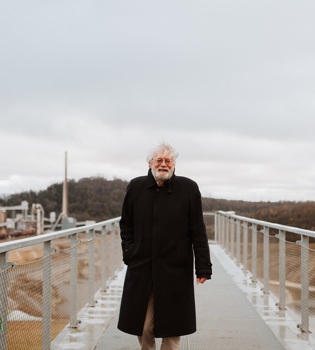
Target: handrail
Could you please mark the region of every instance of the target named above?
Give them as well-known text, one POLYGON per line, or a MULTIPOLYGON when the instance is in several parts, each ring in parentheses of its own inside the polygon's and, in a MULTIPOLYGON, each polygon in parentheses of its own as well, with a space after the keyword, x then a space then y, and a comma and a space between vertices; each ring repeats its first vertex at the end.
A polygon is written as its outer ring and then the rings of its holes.
POLYGON ((97 223, 79 227, 67 229, 60 231, 48 233, 41 235, 12 241, 0 243, 0 253, 6 252, 24 247, 26 247, 49 241, 68 236, 74 234, 84 232, 90 230, 102 228, 104 226, 110 225, 115 223, 120 220, 120 216, 116 218, 111 219, 101 222, 97 223))
POLYGON ((310 307, 314 301, 309 299, 312 292, 312 299, 315 299, 314 291, 315 293, 314 284, 315 276, 311 274, 310 266, 314 265, 315 259, 315 251, 310 248, 310 238, 315 238, 315 231, 273 223, 237 215, 233 211, 227 212, 221 211, 217 211, 216 216, 216 240, 230 255, 236 261, 237 265, 243 265, 243 269, 245 273, 250 273, 253 283, 259 281, 263 286, 262 290, 266 294, 273 293, 278 299, 278 306, 280 310, 293 309, 300 314, 301 319, 301 323, 297 325, 302 332, 310 332, 309 326, 310 316, 310 307), (278 230, 277 234, 270 235, 270 229, 278 230), (285 239, 290 232, 290 240, 285 239), (292 237, 292 233, 296 235, 292 237))
POLYGON ((217 211, 218 214, 222 214, 234 219, 254 224, 262 226, 276 229, 280 231, 281 230, 288 232, 295 233, 301 235, 305 235, 309 237, 315 238, 315 231, 304 229, 299 228, 291 226, 282 225, 282 224, 273 223, 246 217, 238 215, 235 215, 234 212, 231 212, 217 211))
POLYGON ((94 297, 97 292, 105 292, 110 280, 115 277, 116 272, 123 266, 121 252, 119 229, 118 225, 120 217, 89 225, 43 234, 38 236, 0 243, 0 350, 19 348, 17 344, 24 344, 23 334, 31 334, 29 348, 35 349, 50 350, 64 332, 69 332, 69 328, 77 328, 80 323, 79 314, 83 306, 93 307, 95 303, 94 297), (34 247, 40 247, 40 257, 20 264, 9 263, 10 252, 21 250, 21 248, 34 247), (33 324, 29 332, 20 327, 28 327, 22 322, 15 322, 22 320, 16 318, 16 314, 21 315, 22 319, 36 320, 39 325, 33 324), (36 335, 32 335, 32 331, 37 331, 36 335), (59 249, 54 248, 54 243, 59 249), (9 322, 13 323, 8 327, 9 322))

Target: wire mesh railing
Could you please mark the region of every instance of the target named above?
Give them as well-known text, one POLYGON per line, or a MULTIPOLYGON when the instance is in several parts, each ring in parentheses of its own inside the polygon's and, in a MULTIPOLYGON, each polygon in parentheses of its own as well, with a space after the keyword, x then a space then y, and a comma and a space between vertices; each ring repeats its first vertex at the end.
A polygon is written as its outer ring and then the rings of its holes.
POLYGON ((244 271, 245 275, 249 273, 253 283, 260 281, 264 293, 272 293, 278 301, 277 306, 282 310, 290 309, 302 320, 297 325, 302 332, 315 332, 315 231, 302 229, 253 219, 236 215, 232 212, 217 211, 215 223, 216 240, 244 271))
POLYGON ((70 229, 0 244, 0 350, 41 349, 45 350, 57 349, 59 343, 69 330, 80 325, 79 312, 85 306, 94 306, 94 296, 97 291, 105 291, 118 270, 122 267, 120 240, 118 225, 118 218, 91 225, 70 229))

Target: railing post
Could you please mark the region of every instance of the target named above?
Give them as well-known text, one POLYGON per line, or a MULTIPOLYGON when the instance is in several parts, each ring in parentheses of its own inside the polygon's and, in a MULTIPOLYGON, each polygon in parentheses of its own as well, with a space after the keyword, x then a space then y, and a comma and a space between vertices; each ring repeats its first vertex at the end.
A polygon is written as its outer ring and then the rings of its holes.
POLYGON ((252 236, 252 282, 256 282, 257 280, 257 226, 258 225, 254 224, 251 226, 252 236))
POLYGON ((42 350, 50 350, 51 336, 51 312, 52 298, 51 294, 52 286, 52 241, 48 241, 44 242, 43 265, 43 269, 42 274, 43 284, 42 289, 43 287, 42 316, 42 350))
POLYGON ((117 245, 118 241, 117 234, 117 227, 114 222, 112 225, 111 234, 111 274, 110 272, 111 278, 114 278, 115 276, 116 269, 118 264, 117 263, 118 256, 117 253, 117 245))
POLYGON ((88 299, 88 306, 93 307, 95 306, 95 300, 94 296, 95 292, 95 231, 96 230, 92 229, 88 231, 88 253, 89 273, 89 278, 88 299))
POLYGON ((248 224, 249 223, 245 222, 243 224, 243 237, 244 235, 243 242, 243 261, 244 273, 247 274, 248 270, 248 224))
POLYGON ((79 242, 77 238, 77 234, 72 234, 70 237, 71 252, 70 255, 70 291, 71 295, 70 302, 70 327, 75 328, 77 327, 80 322, 77 319, 77 299, 78 277, 78 246, 79 242))
POLYGON ((240 260, 241 242, 241 225, 240 220, 236 220, 236 261, 238 266, 240 266, 241 261, 240 260))
POLYGON ((219 214, 219 231, 220 239, 219 237, 221 245, 224 247, 225 243, 225 223, 224 223, 225 221, 224 216, 221 214, 219 214))
POLYGON ((0 254, 0 289, 1 293, 0 312, 0 348, 4 350, 8 349, 7 348, 7 317, 8 295, 8 282, 7 259, 7 253, 5 252, 0 254))
POLYGON ((218 240, 218 220, 217 213, 215 213, 214 218, 214 236, 215 242, 219 243, 218 240))
POLYGON ((230 249, 230 221, 228 217, 226 215, 225 218, 224 222, 225 228, 225 243, 224 247, 227 252, 229 253, 230 249))
POLYGON ((309 237, 302 234, 300 243, 301 245, 301 301, 301 323, 299 327, 302 332, 310 332, 309 329, 309 237))
POLYGON ((111 224, 111 228, 110 228, 108 233, 109 241, 109 248, 107 252, 108 252, 108 270, 107 268, 108 274, 108 281, 111 281, 113 276, 112 275, 114 260, 113 256, 114 242, 114 236, 113 227, 111 224))
POLYGON ((107 287, 107 272, 106 255, 107 251, 106 242, 107 229, 106 226, 102 226, 101 237, 101 291, 104 292, 106 291, 107 287))
POLYGON ((218 214, 220 215, 220 238, 222 247, 225 248, 226 240, 226 231, 225 218, 222 214, 218 214))
POLYGON ((222 245, 224 249, 226 248, 227 236, 227 231, 226 220, 225 216, 221 214, 221 219, 220 217, 221 223, 221 230, 222 234, 220 235, 222 235, 221 239, 222 241, 222 245))
POLYGON ((264 281, 263 292, 266 294, 270 293, 269 292, 269 227, 264 227, 262 231, 261 231, 264 235, 264 241, 263 239, 264 245, 264 250, 263 248, 264 254, 263 252, 264 260, 264 281))
POLYGON ((230 225, 231 231, 230 238, 230 253, 232 258, 235 258, 235 226, 234 219, 232 218, 230 218, 230 225))
POLYGON ((279 241, 279 301, 278 306, 280 310, 285 310, 285 292, 286 272, 286 251, 285 246, 286 236, 286 232, 281 230, 280 230, 278 235, 279 241))
POLYGON ((122 262, 122 258, 121 243, 119 226, 116 223, 115 227, 116 226, 115 234, 116 240, 115 239, 116 243, 115 255, 116 257, 116 272, 119 266, 120 267, 122 262))

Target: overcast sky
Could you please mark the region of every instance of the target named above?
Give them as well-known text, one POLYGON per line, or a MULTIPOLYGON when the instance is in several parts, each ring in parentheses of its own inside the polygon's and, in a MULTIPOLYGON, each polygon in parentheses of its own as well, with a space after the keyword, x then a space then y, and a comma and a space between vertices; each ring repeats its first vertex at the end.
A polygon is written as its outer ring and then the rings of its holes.
POLYGON ((63 180, 65 151, 68 151, 68 177, 76 180, 84 177, 101 176, 126 180, 147 173, 146 155, 148 150, 163 141, 171 143, 179 153, 175 174, 192 178, 198 183, 203 196, 218 198, 249 200, 291 200, 296 201, 315 200, 315 0, 309 0, 192 0, 124 0, 53 0, 0 0, 0 139, 1 145, 0 170, 0 195, 32 190, 36 191, 63 180))

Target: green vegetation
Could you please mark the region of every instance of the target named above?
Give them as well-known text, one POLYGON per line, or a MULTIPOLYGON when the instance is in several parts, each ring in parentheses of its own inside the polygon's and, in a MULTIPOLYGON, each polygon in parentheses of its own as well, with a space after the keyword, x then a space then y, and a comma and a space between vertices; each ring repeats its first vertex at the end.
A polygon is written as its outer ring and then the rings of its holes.
POLYGON ((203 202, 204 210, 209 211, 221 210, 226 211, 234 211, 238 215, 249 217, 269 222, 311 230, 315 230, 315 201, 297 202, 282 201, 276 202, 255 202, 235 200, 216 199, 208 198, 203 198, 203 202))
MULTIPOLYGON (((93 177, 89 178, 83 178, 77 181, 73 180, 68 180, 68 206, 69 216, 73 217, 80 221, 90 220, 101 221, 120 216, 121 206, 124 196, 127 182, 117 179, 109 181, 101 177, 93 177)), ((31 191, 0 197, 0 206, 11 206, 18 205, 25 200, 31 205, 35 203, 40 203, 44 209, 46 218, 50 212, 56 212, 57 216, 61 212, 62 206, 63 183, 57 183, 50 186, 45 190, 37 192, 31 191)))
MULTIPOLYGON (((121 207, 125 192, 127 182, 119 179, 110 180, 100 177, 91 177, 89 178, 83 178, 77 181, 73 180, 68 180, 69 215, 76 218, 79 221, 90 220, 101 221, 120 216, 121 207)), ((236 214, 262 220, 311 230, 315 230, 315 201, 299 202, 290 202, 286 201, 276 202, 255 202, 236 200, 232 200, 209 198, 203 198, 203 205, 204 211, 215 211, 219 210, 228 211, 235 211, 236 214)), ((40 203, 43 207, 47 217, 52 210, 58 214, 61 212, 62 202, 62 183, 58 183, 50 186, 46 189, 38 192, 32 191, 24 192, 0 197, 0 206, 11 206, 20 204, 24 200, 28 201, 29 205, 36 203, 40 203)))

